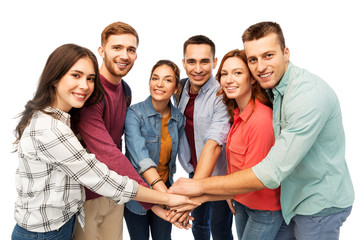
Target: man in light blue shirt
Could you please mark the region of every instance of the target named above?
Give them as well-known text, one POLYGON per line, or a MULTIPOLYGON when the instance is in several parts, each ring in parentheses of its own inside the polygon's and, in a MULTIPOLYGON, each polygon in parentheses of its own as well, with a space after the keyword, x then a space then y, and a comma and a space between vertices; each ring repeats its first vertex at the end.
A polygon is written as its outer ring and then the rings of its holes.
POLYGON ((244 47, 248 60, 249 67, 253 75, 263 88, 268 89, 274 97, 273 112, 273 120, 274 132, 276 141, 266 158, 260 163, 252 168, 237 172, 225 177, 219 177, 191 182, 183 179, 174 185, 172 192, 179 191, 195 195, 200 193, 221 194, 230 194, 243 193, 265 188, 275 188, 281 185, 281 204, 284 218, 286 223, 278 234, 278 239, 338 239, 340 227, 350 213, 354 198, 354 191, 345 159, 345 139, 339 102, 335 93, 323 80, 311 73, 295 66, 289 60, 290 52, 286 46, 281 28, 277 23, 269 22, 262 22, 251 26, 244 32, 243 37, 244 47), (184 190, 185 185, 190 191, 184 190))
MULTIPOLYGON (((183 51, 184 55, 183 64, 185 70, 188 78, 180 80, 184 81, 182 93, 179 99, 178 108, 184 115, 186 120, 185 129, 185 133, 180 140, 178 157, 181 164, 190 177, 195 179, 199 179, 207 177, 226 174, 226 155, 223 149, 230 126, 226 107, 223 103, 221 97, 216 95, 221 86, 211 73, 216 66, 217 60, 215 56, 215 44, 207 37, 203 35, 196 35, 189 38, 184 44, 183 51)), ((205 203, 193 210, 192 215, 194 218, 192 230, 193 234, 195 240, 210 240, 210 233, 214 240, 232 240, 232 214, 226 201, 214 201, 205 203)))

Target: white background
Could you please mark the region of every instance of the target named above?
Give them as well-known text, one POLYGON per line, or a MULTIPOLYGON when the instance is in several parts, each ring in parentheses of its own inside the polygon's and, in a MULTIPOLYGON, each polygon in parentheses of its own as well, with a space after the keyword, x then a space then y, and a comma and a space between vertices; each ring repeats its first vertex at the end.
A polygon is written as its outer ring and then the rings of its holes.
MULTIPOLYGON (((130 24, 137 30, 140 37, 140 44, 138 50, 138 58, 131 72, 125 78, 133 90, 133 103, 144 100, 148 95, 148 80, 151 68, 158 59, 169 59, 178 64, 182 70, 181 77, 186 76, 181 64, 182 54, 182 46, 185 40, 196 34, 205 34, 216 43, 216 54, 220 61, 225 53, 235 48, 242 48, 241 35, 247 27, 260 21, 277 21, 282 27, 291 55, 290 59, 294 64, 307 69, 320 76, 332 86, 337 93, 341 103, 347 144, 346 158, 352 177, 356 192, 360 190, 360 176, 356 173, 359 168, 359 140, 356 140, 360 133, 357 115, 358 109, 360 50, 359 24, 360 20, 356 1, 345 0, 339 1, 283 1, 261 1, 210 1, 185 0, 179 1, 105 1, 67 1, 32 1, 22 0, 18 1, 1 1, 0 6, 1 47, 0 60, 2 91, 0 98, 2 109, 0 128, 1 154, 2 165, 0 172, 2 195, 0 202, 1 216, 2 220, 0 234, 0 239, 9 239, 15 222, 13 216, 14 203, 16 196, 14 178, 17 161, 16 153, 10 153, 13 149, 12 143, 15 139, 13 133, 17 120, 13 118, 24 109, 25 102, 32 98, 39 77, 49 54, 57 47, 66 43, 74 43, 84 46, 97 53, 97 49, 100 44, 100 34, 104 27, 115 21, 123 21, 130 24)), ((352 213, 341 229, 341 239, 353 239, 357 231, 360 212, 356 198, 352 213)), ((173 239, 191 239, 191 232, 173 230, 173 239)), ((177 177, 183 174, 179 164, 177 177)), ((128 231, 124 227, 124 235, 128 231)))

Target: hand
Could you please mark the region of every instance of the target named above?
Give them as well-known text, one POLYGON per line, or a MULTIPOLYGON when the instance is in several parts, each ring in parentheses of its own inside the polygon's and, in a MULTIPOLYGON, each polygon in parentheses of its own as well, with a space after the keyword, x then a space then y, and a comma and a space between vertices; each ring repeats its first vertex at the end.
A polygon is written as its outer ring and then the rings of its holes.
POLYGON ((234 216, 236 212, 234 207, 232 203, 232 199, 228 199, 226 200, 230 209, 233 214, 234 216))
MULTIPOLYGON (((172 207, 176 207, 188 204, 192 205, 196 207, 201 205, 201 203, 191 200, 189 197, 176 194, 172 194, 168 193, 168 199, 167 206, 172 207)), ((169 208, 172 209, 176 209, 174 208, 169 208)))
MULTIPOLYGON (((190 228, 192 228, 192 225, 190 224, 190 220, 194 220, 194 218, 193 217, 189 215, 191 211, 185 211, 187 212, 180 213, 176 213, 174 217, 171 218, 170 222, 171 222, 177 227, 181 229, 185 229, 187 230, 190 228)), ((170 217, 172 215, 171 213, 170 217)), ((169 221, 169 218, 168 219, 169 221)))
POLYGON ((170 187, 168 191, 169 193, 186 195, 189 196, 198 196, 202 194, 203 193, 202 189, 201 184, 199 184, 197 180, 186 178, 180 178, 170 187))
POLYGON ((168 211, 166 207, 158 205, 154 205, 151 209, 156 215, 166 221, 168 221, 168 216, 166 215, 168 211))

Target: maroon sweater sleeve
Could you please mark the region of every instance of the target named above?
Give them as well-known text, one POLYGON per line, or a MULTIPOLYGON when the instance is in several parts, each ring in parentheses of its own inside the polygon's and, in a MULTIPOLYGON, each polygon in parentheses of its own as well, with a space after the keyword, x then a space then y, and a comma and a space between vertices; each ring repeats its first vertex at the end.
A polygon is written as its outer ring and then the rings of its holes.
MULTIPOLYGON (((92 106, 82 108, 80 112, 80 119, 77 128, 88 150, 95 155, 98 160, 106 164, 108 168, 118 173, 119 175, 126 176, 136 181, 147 188, 148 186, 138 174, 130 162, 116 145, 105 126, 103 118, 103 104, 100 103, 92 106)), ((99 197, 99 195, 86 189, 86 200, 88 200, 99 197)), ((146 209, 150 209, 153 205, 153 204, 138 202, 146 209)))

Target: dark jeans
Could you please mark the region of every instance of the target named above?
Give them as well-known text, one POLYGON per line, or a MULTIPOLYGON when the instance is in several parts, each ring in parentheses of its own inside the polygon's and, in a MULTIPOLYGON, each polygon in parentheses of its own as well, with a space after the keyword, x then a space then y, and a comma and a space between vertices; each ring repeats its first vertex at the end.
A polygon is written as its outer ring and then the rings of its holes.
POLYGON ((125 207, 124 210, 124 216, 128 230, 131 240, 145 240, 149 239, 149 227, 151 232, 151 236, 153 240, 170 240, 171 236, 172 224, 162 219, 155 214, 150 210, 148 210, 146 215, 139 215, 132 212, 125 207))
MULTIPOLYGON (((191 215, 194 217, 194 221, 192 223, 193 227, 192 228, 193 235, 195 240, 210 240, 210 233, 211 233, 213 240, 233 240, 232 227, 233 215, 226 201, 215 201, 204 203, 200 206, 194 209, 191 215)), ((190 172, 189 176, 191 179, 194 175, 190 172)))
POLYGON ((74 215, 71 219, 60 228, 57 230, 52 231, 43 233, 39 232, 32 232, 20 227, 17 223, 15 226, 12 235, 12 240, 65 240, 72 240, 76 222, 76 216, 74 215))

